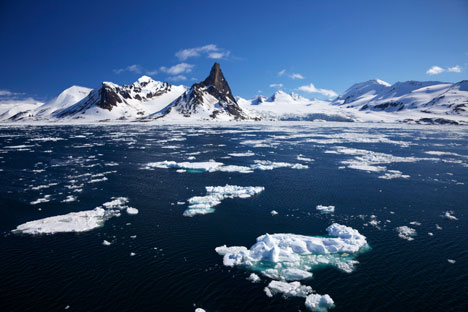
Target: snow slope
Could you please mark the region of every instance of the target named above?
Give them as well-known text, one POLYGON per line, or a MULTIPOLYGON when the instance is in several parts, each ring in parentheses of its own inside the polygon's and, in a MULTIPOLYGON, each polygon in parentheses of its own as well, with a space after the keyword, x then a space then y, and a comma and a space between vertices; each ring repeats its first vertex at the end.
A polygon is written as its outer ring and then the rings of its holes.
POLYGON ((355 84, 332 102, 333 105, 342 107, 353 110, 358 119, 364 121, 379 121, 431 123, 468 123, 468 81, 466 80, 456 83, 446 83, 434 81, 428 81, 424 82, 414 81, 398 82, 392 85, 379 80, 371 80, 366 82, 355 84))
POLYGON ((267 98, 263 96, 258 96, 252 99, 248 100, 241 98, 236 99, 240 106, 246 110, 255 112, 264 119, 269 120, 322 120, 345 121, 349 121, 353 120, 353 115, 342 108, 330 105, 330 102, 313 99, 308 99, 297 94, 293 93, 288 94, 281 90, 275 92, 271 97, 267 98))

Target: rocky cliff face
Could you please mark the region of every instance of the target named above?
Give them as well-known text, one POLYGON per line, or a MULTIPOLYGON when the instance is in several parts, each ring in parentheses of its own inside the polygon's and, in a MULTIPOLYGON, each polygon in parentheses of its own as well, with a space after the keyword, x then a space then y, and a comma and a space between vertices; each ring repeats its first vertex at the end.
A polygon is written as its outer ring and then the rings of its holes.
POLYGON ((241 108, 234 97, 227 81, 224 76, 218 63, 215 63, 211 69, 209 76, 202 82, 194 84, 168 108, 166 115, 177 113, 185 117, 189 117, 196 116, 202 118, 207 118, 229 120, 238 120, 255 119, 241 108))

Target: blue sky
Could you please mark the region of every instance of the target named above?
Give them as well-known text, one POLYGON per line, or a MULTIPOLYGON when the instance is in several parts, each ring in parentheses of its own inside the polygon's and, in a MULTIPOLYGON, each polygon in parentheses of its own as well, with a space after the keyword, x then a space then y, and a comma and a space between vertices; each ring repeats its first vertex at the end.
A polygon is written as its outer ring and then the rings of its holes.
POLYGON ((15 1, 0 1, 0 38, 2 45, 0 52, 0 92, 19 93, 39 99, 50 99, 72 84, 94 88, 104 81, 129 84, 145 73, 158 80, 188 85, 205 78, 213 62, 219 61, 235 95, 248 98, 260 93, 270 95, 278 88, 301 93, 306 96, 324 98, 342 92, 356 82, 379 78, 390 83, 408 80, 436 80, 454 82, 468 78, 468 0, 414 1, 157 1, 15 1))

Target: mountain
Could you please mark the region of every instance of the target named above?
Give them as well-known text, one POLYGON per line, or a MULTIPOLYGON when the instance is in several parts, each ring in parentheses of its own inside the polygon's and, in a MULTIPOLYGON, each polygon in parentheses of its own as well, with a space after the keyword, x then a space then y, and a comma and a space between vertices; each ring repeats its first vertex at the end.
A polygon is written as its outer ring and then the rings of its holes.
POLYGON ((111 82, 103 82, 100 87, 93 90, 86 88, 74 86, 63 91, 58 97, 47 103, 33 110, 20 113, 10 118, 12 120, 52 120, 56 121, 63 120, 104 121, 107 120, 133 120, 161 110, 173 101, 185 91, 185 87, 172 85, 166 82, 155 81, 151 78, 147 76, 142 76, 137 81, 130 85, 124 85, 120 86, 111 82))
POLYGON ((161 118, 170 119, 190 118, 195 119, 241 120, 258 119, 258 117, 241 108, 233 96, 229 85, 222 72, 219 64, 215 62, 211 69, 209 76, 202 82, 193 84, 190 89, 185 92, 163 111, 157 113, 148 117, 155 119, 161 118))
POLYGON ((295 93, 289 93, 279 90, 274 93, 271 97, 267 98, 260 95, 248 100, 242 98, 238 98, 238 103, 243 108, 255 112, 265 120, 317 120, 340 121, 353 121, 353 116, 340 107, 330 105, 331 102, 314 99, 309 99, 301 96, 295 93))
POLYGON ((417 81, 398 82, 392 85, 379 80, 371 80, 366 82, 355 84, 331 103, 334 105, 358 110, 367 114, 358 114, 365 120, 367 115, 373 120, 380 118, 384 121, 412 122, 421 123, 468 123, 468 81, 465 80, 457 83, 447 83, 435 81, 427 81, 423 82, 417 81))
POLYGON ((233 96, 232 91, 218 63, 214 63, 206 79, 188 88, 154 80, 146 75, 129 85, 120 85, 110 82, 104 82, 95 89, 73 86, 65 90, 49 102, 43 103, 30 99, 18 101, 12 99, 0 100, 0 121, 53 122, 139 121, 146 122, 162 119, 171 121, 192 120, 210 120, 231 121, 254 120, 303 120, 377 122, 389 122, 431 124, 468 124, 468 80, 452 83, 433 81, 408 81, 391 84, 378 79, 370 80, 354 84, 333 101, 328 101, 306 98, 297 94, 278 91, 269 97, 259 95, 249 100, 233 96))

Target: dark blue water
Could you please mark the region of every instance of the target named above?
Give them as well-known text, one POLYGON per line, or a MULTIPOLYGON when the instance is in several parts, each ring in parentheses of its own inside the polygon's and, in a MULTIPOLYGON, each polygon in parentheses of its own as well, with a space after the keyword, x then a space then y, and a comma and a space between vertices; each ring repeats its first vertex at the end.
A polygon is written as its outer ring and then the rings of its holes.
POLYGON ((251 247, 257 236, 267 233, 291 233, 307 235, 324 235, 326 227, 334 221, 353 227, 366 236, 371 250, 358 256, 357 270, 349 274, 327 267, 314 272, 313 278, 303 282, 322 294, 328 293, 336 303, 335 311, 468 311, 468 231, 467 227, 468 187, 468 128, 410 127, 404 129, 346 124, 293 124, 286 125, 174 126, 135 125, 0 127, 0 226, 3 236, 0 241, 0 311, 124 311, 192 311, 198 306, 210 311, 305 311, 303 298, 267 297, 262 289, 270 282, 265 277, 258 285, 247 281, 250 272, 240 267, 226 268, 214 248, 225 244, 251 247), (104 226, 88 232, 35 236, 10 234, 11 230, 20 224, 45 217, 92 209, 117 196, 129 197, 129 206, 139 209, 139 214, 109 219, 104 226), (314 160, 305 171, 286 168, 248 173, 181 173, 168 169, 143 170, 145 163, 165 160, 184 161, 195 152, 200 152, 193 161, 217 160, 224 163, 249 166, 254 160, 269 160, 307 164, 296 159, 299 154, 314 160), (181 216, 187 205, 175 204, 193 196, 205 194, 205 185, 265 186, 265 192, 248 199, 225 199, 213 214, 189 218, 181 216), (335 150, 338 145, 396 156, 434 159, 380 164, 411 176, 407 179, 380 179, 381 173, 343 168, 341 161, 355 159, 353 155, 326 153, 335 150), (399 238, 395 228, 403 224, 416 229, 418 234, 410 241, 399 238), (323 215, 314 210, 317 204, 336 205, 335 215, 323 215), (224 158, 228 153, 253 151, 256 156, 224 158), (446 220, 439 216, 446 211, 453 211, 458 220, 446 220), (92 175, 105 173, 106 181, 91 183, 92 175), (372 214, 381 222, 377 228, 367 224, 372 214), (48 203, 30 204, 50 194, 48 203), (246 140, 261 140, 264 147, 258 147, 246 140), (76 201, 62 202, 68 195, 76 195, 76 201), (440 151, 454 154, 434 155, 426 151, 440 151), (102 246, 103 239, 113 242, 111 246, 102 246), (270 210, 280 213, 272 218, 270 210), (61 138, 54 142, 43 138, 61 138), (410 225, 415 220, 422 225, 410 225), (36 186, 50 185, 40 189, 36 186))

